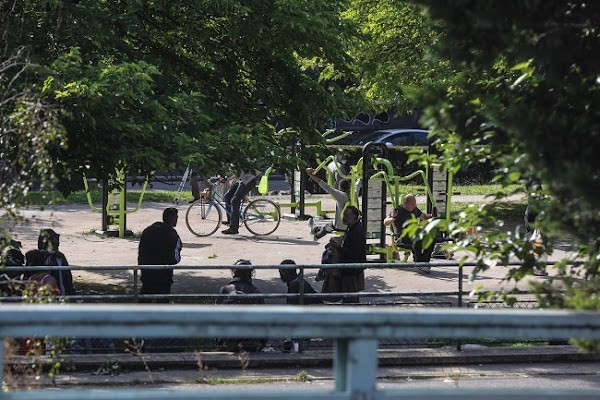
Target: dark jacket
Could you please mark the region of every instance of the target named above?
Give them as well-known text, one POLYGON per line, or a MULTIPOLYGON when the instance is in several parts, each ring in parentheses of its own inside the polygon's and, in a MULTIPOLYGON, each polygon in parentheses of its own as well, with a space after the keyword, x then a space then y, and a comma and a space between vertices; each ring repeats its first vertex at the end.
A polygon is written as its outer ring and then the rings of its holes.
MULTIPOLYGON (((138 260, 138 265, 174 265, 179 263, 181 258, 180 254, 182 247, 181 240, 175 229, 171 226, 162 222, 156 222, 144 230, 139 243, 138 260)), ((161 286, 167 284, 170 286, 173 282, 173 269, 166 269, 164 270, 142 270, 141 275, 142 284, 156 286, 161 286)))
MULTIPOLYGON (((76 293, 73 284, 72 274, 70 270, 61 270, 59 271, 55 270, 50 272, 50 275, 54 277, 58 285, 62 295, 75 295, 76 293)), ((69 265, 64 254, 59 251, 39 250, 44 259, 44 265, 51 266, 67 266, 69 265)))
MULTIPOLYGON (((300 276, 297 276, 295 279, 287 283, 288 288, 287 293, 290 294, 296 294, 300 293, 300 276)), ((304 293, 307 294, 317 293, 311 285, 305 280, 303 280, 304 284, 304 293)), ((308 298, 304 300, 304 304, 321 304, 323 303, 322 299, 314 298, 309 299, 308 298)), ((287 304, 299 304, 299 298, 287 298, 286 300, 287 304)))
POLYGON ((250 282, 240 280, 240 278, 235 278, 230 281, 230 283, 220 288, 219 294, 227 294, 231 295, 230 298, 220 298, 216 300, 216 304, 264 304, 264 298, 249 299, 247 298, 236 298, 235 296, 246 294, 261 294, 260 290, 250 282), (232 286, 236 290, 231 290, 232 286))
MULTIPOLYGON (((366 241, 362 225, 359 221, 352 226, 348 228, 342 239, 341 245, 339 248, 341 255, 341 263, 362 263, 366 262, 366 241)), ((349 274, 354 275, 359 273, 360 269, 342 269, 341 271, 342 275, 347 275, 349 274)))

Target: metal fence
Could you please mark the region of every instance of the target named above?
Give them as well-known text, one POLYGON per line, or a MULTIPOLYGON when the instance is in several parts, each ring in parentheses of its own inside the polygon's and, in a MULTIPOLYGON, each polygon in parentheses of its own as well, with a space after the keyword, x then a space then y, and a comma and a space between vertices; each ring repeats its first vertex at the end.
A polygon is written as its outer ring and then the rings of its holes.
MULTIPOLYGON (((573 337, 600 340, 600 314, 589 312, 526 310, 490 310, 374 309, 370 307, 336 308, 329 307, 267 306, 259 308, 248 306, 149 305, 97 305, 69 304, 61 307, 49 305, 3 305, 0 309, 0 364, 4 358, 3 339, 9 337, 37 336, 42 337, 100 337, 107 338, 123 336, 152 337, 184 337, 207 338, 217 336, 228 338, 243 336, 259 338, 274 334, 300 338, 322 337, 336 340, 334 356, 335 388, 332 392, 285 392, 286 399, 454 399, 573 399, 598 399, 600 390, 520 390, 500 391, 489 389, 459 391, 455 389, 386 391, 377 390, 378 340, 397 337, 416 338, 422 336, 444 339, 461 339, 471 337, 504 338, 508 337, 531 338, 573 337)), ((154 390, 140 389, 133 390, 116 389, 99 391, 88 390, 0 392, 0 400, 108 399, 197 399, 201 393, 192 391, 154 390)), ((283 397, 281 392, 263 392, 239 390, 234 392, 202 391, 202 398, 274 399, 283 397)))
MULTIPOLYGON (((158 270, 163 269, 186 270, 224 270, 234 268, 232 265, 161 265, 157 266, 61 266, 21 267, 6 267, 5 272, 9 273, 30 272, 34 270, 43 271, 69 270, 102 271, 132 271, 132 294, 105 294, 99 295, 81 294, 68 296, 69 301, 100 301, 113 300, 137 302, 142 299, 147 300, 159 299, 178 300, 212 300, 227 297, 227 295, 201 293, 183 294, 148 294, 142 295, 138 293, 141 270, 158 270)), ((274 270, 283 269, 298 269, 300 278, 304 278, 306 270, 331 269, 341 268, 350 269, 414 269, 420 267, 452 267, 457 269, 457 291, 431 291, 403 292, 385 291, 373 292, 363 291, 358 294, 360 298, 380 298, 452 296, 456 296, 458 307, 463 307, 463 297, 471 292, 463 290, 464 277, 463 268, 477 266, 476 262, 447 262, 413 263, 390 263, 336 264, 324 265, 320 264, 272 265, 254 265, 250 266, 236 265, 236 269, 274 270)), ((297 298, 300 304, 305 304, 307 299, 312 298, 328 299, 332 294, 305 294, 303 285, 300 285, 300 293, 296 294, 278 293, 270 293, 247 295, 242 297, 249 298, 280 299, 297 298)), ((22 298, 14 297, 0 297, 0 302, 20 302, 22 298)), ((357 293, 336 293, 335 297, 339 298, 356 297, 357 293)), ((510 263, 505 266, 518 266, 522 263, 510 263)), ((528 291, 521 291, 516 294, 526 294, 528 291)), ((555 263, 551 261, 546 264, 551 265, 555 263)))

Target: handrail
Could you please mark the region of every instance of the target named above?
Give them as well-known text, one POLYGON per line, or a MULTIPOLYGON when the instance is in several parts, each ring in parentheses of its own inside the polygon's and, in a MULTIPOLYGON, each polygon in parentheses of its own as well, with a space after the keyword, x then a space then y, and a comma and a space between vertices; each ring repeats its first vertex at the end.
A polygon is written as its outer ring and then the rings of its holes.
MULTIPOLYGON (((557 310, 442 310, 394 310, 363 307, 341 308, 322 307, 270 306, 258 307, 238 305, 231 306, 151 305, 94 305, 72 304, 60 306, 36 305, 4 305, 0 310, 0 382, 4 365, 4 337, 133 337, 155 338, 162 337, 183 338, 187 337, 208 338, 262 338, 271 336, 275 331, 279 337, 307 338, 318 337, 336 339, 336 349, 334 353, 335 387, 333 392, 308 391, 285 394, 286 399, 384 399, 399 398, 474 399, 478 398, 497 399, 506 398, 506 392, 483 389, 467 393, 451 388, 436 390, 418 390, 394 392, 377 389, 378 339, 399 337, 418 338, 462 339, 477 337, 502 338, 542 338, 571 337, 600 340, 600 313, 557 310)), ((137 390, 133 391, 113 390, 25 391, 0 393, 1 400, 41 399, 50 400, 85 398, 90 400, 139 398, 168 400, 198 398, 198 392, 190 391, 137 390)), ((518 390, 512 389, 510 399, 563 398, 592 399, 598 398, 600 390, 560 390, 561 397, 553 397, 557 390, 518 390)), ((201 392, 206 398, 267 399, 281 398, 281 392, 262 392, 242 390, 235 392, 201 392)))

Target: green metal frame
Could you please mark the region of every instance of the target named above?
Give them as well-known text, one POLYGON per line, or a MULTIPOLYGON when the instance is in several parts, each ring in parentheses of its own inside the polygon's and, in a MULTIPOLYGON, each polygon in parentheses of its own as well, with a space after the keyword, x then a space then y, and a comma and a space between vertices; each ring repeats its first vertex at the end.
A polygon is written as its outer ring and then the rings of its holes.
MULTIPOLYGON (((116 178, 120 185, 120 189, 114 189, 109 195, 106 207, 106 214, 109 216, 112 223, 118 225, 119 238, 124 238, 126 230, 126 215, 136 212, 140 209, 149 179, 148 176, 142 186, 141 192, 136 206, 134 209, 128 210, 126 208, 127 203, 125 186, 126 184, 124 170, 117 170, 116 178), (111 194, 115 193, 119 192, 119 202, 114 208, 113 206, 111 194)), ((102 212, 102 207, 96 207, 93 203, 93 201, 87 178, 84 172, 83 180, 87 199, 92 210, 102 212)))

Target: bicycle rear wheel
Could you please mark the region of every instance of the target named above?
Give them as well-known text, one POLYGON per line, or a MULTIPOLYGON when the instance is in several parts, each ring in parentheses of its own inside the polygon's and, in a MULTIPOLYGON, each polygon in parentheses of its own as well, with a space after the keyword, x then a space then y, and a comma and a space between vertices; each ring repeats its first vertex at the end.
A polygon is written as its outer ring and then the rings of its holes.
POLYGON ((214 233, 219 228, 222 218, 221 208, 214 202, 203 197, 202 197, 190 205, 186 213, 186 224, 190 232, 197 236, 208 236, 214 233))
POLYGON ((249 231, 256 235, 269 235, 277 229, 280 223, 281 219, 279 207, 273 201, 265 199, 258 199, 249 203, 244 210, 243 215, 243 220, 244 224, 249 231))

